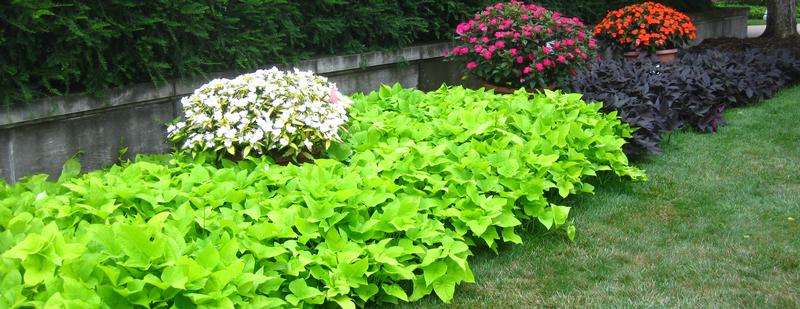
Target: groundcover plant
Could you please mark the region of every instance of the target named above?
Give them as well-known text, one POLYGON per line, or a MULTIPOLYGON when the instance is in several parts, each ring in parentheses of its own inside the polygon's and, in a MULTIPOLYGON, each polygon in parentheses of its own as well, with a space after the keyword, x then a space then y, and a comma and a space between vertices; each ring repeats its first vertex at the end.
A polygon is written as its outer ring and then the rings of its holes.
POLYGON ((254 308, 328 306, 348 308, 374 303, 412 301, 433 293, 448 303, 458 283, 474 281, 468 259, 477 245, 497 249, 498 242, 520 243, 517 229, 525 222, 552 229, 561 228, 572 238, 576 230, 568 221, 569 208, 552 203, 553 197, 593 191, 583 179, 604 170, 635 179, 644 179, 643 172, 629 165, 620 147, 632 131, 613 114, 599 113, 600 104, 584 104, 579 95, 548 92, 530 98, 526 91, 506 96, 480 91, 446 87, 428 94, 395 86, 364 96, 355 96, 344 144, 332 145, 327 158, 300 165, 277 165, 268 157, 249 157, 240 161, 219 161, 209 153, 141 157, 135 162, 124 162, 102 171, 81 174, 77 160, 68 161, 59 180, 48 182, 45 175, 31 176, 12 186, 0 185, 0 307, 151 308, 254 308))

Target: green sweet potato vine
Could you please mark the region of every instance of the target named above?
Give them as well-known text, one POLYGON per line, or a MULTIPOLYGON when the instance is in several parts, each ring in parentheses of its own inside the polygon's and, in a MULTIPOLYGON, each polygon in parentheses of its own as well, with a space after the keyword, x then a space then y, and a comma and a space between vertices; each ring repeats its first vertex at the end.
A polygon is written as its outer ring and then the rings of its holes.
POLYGON ((579 192, 592 192, 592 186, 582 181, 585 176, 594 176, 598 171, 613 170, 619 175, 638 179, 644 177, 642 172, 630 165, 620 149, 632 132, 629 126, 620 122, 613 113, 607 115, 599 112, 600 104, 585 104, 578 94, 562 94, 548 91, 529 100, 528 93, 522 92, 509 96, 457 88, 445 88, 429 93, 404 89, 397 84, 364 97, 356 97, 350 128, 354 132, 344 150, 353 153, 340 158, 356 163, 375 162, 378 172, 401 186, 425 195, 439 197, 449 203, 431 212, 441 221, 450 225, 472 245, 477 238, 495 250, 497 241, 520 242, 513 229, 521 220, 536 219, 548 229, 565 223, 570 208, 549 203, 544 194, 553 188, 562 197, 579 192))
POLYGON ((629 165, 620 147, 632 130, 611 115, 599 113, 600 104, 584 104, 578 96, 547 92, 530 100, 525 92, 507 96, 458 88, 444 88, 428 94, 395 86, 364 96, 356 96, 346 143, 330 149, 329 157, 310 164, 281 166, 264 157, 235 162, 224 161, 221 166, 201 155, 193 159, 181 154, 144 158, 80 176, 77 162, 68 162, 58 182, 49 182, 44 175, 32 176, 12 186, 0 186, 0 307, 153 308, 271 308, 328 305, 352 308, 370 303, 412 301, 433 293, 448 303, 458 283, 474 281, 468 261, 474 246, 485 244, 496 249, 498 242, 521 242, 514 229, 527 220, 535 220, 548 228, 567 227, 568 208, 550 203, 546 197, 549 190, 562 196, 593 190, 583 179, 605 169, 636 179, 645 178, 641 171, 629 165))

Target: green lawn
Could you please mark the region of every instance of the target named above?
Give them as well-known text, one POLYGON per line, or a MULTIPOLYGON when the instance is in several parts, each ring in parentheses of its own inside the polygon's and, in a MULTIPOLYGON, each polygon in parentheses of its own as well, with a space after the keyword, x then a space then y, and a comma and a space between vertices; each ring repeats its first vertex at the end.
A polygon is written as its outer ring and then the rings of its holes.
MULTIPOLYGON (((637 164, 648 171, 650 182, 633 183, 609 177, 597 182, 597 195, 578 197, 565 202, 575 207, 572 215, 578 227, 576 241, 569 242, 563 232, 544 234, 540 232, 523 233, 525 245, 502 247, 498 256, 486 249, 471 260, 477 283, 458 286, 452 307, 462 308, 595 307, 800 307, 800 196, 800 86, 784 91, 775 98, 753 107, 731 109, 725 114, 730 124, 717 134, 675 133, 664 147, 664 155, 645 158, 637 164)), ((434 308, 447 306, 434 298, 430 297, 402 307, 434 308)))

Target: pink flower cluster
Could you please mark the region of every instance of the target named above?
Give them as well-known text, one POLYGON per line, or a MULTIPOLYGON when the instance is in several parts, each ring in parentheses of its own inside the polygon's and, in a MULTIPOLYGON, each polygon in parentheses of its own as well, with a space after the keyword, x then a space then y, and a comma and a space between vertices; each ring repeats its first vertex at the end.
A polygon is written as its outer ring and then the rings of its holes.
POLYGON ((568 18, 539 6, 514 0, 509 2, 495 4, 476 14, 473 19, 456 26, 456 38, 459 44, 446 55, 452 59, 465 60, 467 72, 487 82, 515 87, 543 88, 557 84, 575 74, 576 70, 583 68, 596 53, 596 45, 585 25, 577 18, 568 18))

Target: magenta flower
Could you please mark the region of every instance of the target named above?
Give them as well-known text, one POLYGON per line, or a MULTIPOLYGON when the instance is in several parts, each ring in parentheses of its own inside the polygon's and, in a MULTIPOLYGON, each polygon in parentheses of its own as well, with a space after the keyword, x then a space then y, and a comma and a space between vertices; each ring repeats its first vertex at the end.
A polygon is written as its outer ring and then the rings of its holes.
POLYGON ((527 74, 531 72, 532 70, 533 69, 529 66, 525 66, 527 67, 523 68, 523 74, 527 74))
POLYGON ((458 25, 456 29, 456 33, 460 35, 463 34, 469 30, 470 26, 470 25, 466 23, 462 23, 458 25))
POLYGON ((466 67, 471 70, 476 68, 477 66, 478 65, 474 62, 471 62, 467 63, 466 67))
POLYGON ((566 58, 562 55, 559 55, 557 59, 559 63, 560 61, 560 63, 564 63, 566 62, 566 58))
POLYGON ((536 63, 535 67, 537 71, 543 71, 544 69, 544 65, 541 63, 536 63))

